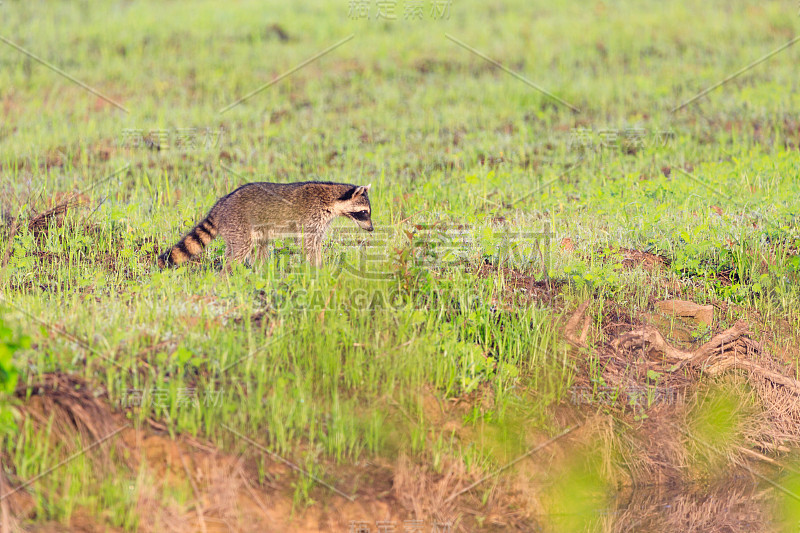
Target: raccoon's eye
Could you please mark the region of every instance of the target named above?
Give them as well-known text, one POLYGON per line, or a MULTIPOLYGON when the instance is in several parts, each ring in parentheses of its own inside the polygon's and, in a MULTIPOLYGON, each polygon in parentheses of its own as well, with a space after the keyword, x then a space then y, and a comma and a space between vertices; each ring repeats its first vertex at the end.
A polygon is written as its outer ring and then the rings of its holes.
POLYGON ((364 210, 360 211, 351 213, 351 216, 355 219, 361 221, 365 221, 369 219, 370 214, 368 211, 364 210))

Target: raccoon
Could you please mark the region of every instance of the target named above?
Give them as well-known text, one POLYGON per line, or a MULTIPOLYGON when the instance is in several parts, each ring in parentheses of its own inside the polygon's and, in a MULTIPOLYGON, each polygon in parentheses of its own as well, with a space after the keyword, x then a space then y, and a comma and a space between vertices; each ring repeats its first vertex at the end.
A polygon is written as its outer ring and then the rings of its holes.
POLYGON ((321 266, 321 248, 324 234, 336 216, 345 216, 351 219, 361 228, 370 232, 374 230, 371 218, 371 207, 368 195, 371 184, 364 186, 329 182, 309 181, 285 184, 262 182, 245 184, 217 201, 206 217, 173 246, 158 258, 158 265, 162 268, 180 264, 201 253, 212 240, 219 235, 226 242, 225 255, 227 262, 253 259, 253 253, 258 248, 258 256, 263 257, 266 253, 266 243, 275 237, 292 236, 302 241, 307 260, 315 266, 321 266))

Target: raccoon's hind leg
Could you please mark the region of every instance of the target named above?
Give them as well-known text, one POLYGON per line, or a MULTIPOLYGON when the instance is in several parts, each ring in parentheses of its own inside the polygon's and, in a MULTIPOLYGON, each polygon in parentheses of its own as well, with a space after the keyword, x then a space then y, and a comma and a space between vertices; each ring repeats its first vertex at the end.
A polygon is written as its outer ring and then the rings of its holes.
POLYGON ((271 239, 274 238, 273 233, 269 227, 256 227, 251 232, 250 236, 253 250, 250 256, 250 263, 254 266, 258 263, 266 264, 270 253, 269 252, 268 246, 271 239))
POLYGON ((230 234, 223 235, 226 245, 225 254, 226 262, 230 263, 234 261, 242 262, 252 254, 253 250, 253 242, 249 232, 238 232, 230 234))
POLYGON ((265 238, 254 240, 254 250, 252 256, 252 264, 268 265, 270 260, 270 256, 275 252, 271 251, 270 240, 265 238))

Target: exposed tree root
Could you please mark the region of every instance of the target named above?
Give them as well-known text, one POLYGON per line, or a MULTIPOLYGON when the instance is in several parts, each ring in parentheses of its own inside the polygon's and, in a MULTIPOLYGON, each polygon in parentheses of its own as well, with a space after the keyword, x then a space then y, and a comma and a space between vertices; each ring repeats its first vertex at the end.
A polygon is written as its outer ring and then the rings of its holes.
POLYGON ((584 326, 584 332, 583 330, 579 336, 577 333, 577 328, 579 323, 590 303, 590 300, 586 300, 581 304, 571 316, 568 321, 565 328, 565 336, 568 342, 578 347, 587 347, 586 341, 586 337, 588 333, 588 327, 584 326))
POLYGON ((47 230, 50 224, 54 221, 59 224, 62 222, 67 212, 71 209, 85 206, 88 202, 88 197, 80 193, 63 193, 53 198, 54 204, 49 208, 30 216, 28 223, 28 227, 30 231, 37 235, 47 230))
MULTIPOLYGON (((695 351, 687 351, 670 345, 654 326, 645 326, 621 335, 609 343, 610 348, 617 353, 640 351, 647 359, 654 361, 660 353, 662 359, 666 359, 679 363, 669 370, 674 371, 683 366, 688 365, 709 376, 717 376, 732 368, 746 370, 760 377, 800 394, 800 381, 764 367, 753 360, 768 355, 761 344, 748 337, 748 326, 743 320, 739 320, 730 328, 718 334, 695 351)), ((569 342, 577 346, 585 347, 585 333, 577 334, 577 327, 590 302, 586 300, 573 314, 568 321, 565 330, 565 336, 569 342)))

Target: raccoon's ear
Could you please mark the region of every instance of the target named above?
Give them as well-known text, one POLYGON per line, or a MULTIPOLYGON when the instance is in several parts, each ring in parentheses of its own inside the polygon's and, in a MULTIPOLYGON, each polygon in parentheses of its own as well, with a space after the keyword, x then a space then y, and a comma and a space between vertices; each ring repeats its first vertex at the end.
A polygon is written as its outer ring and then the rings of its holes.
POLYGON ((362 195, 367 192, 370 188, 371 184, 366 185, 368 186, 357 186, 354 191, 353 193, 353 197, 357 197, 362 195))

